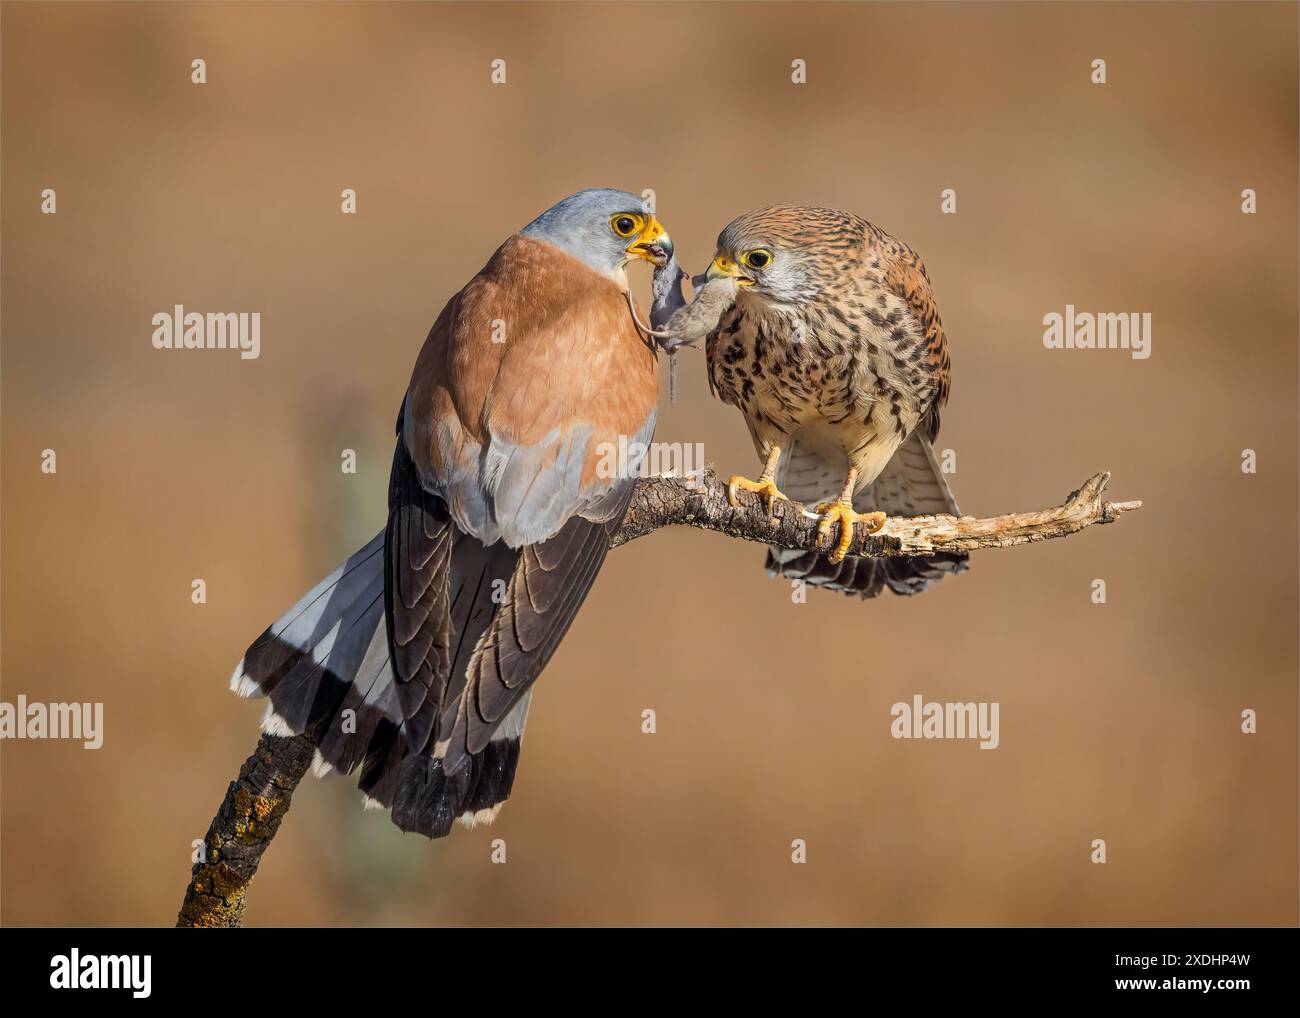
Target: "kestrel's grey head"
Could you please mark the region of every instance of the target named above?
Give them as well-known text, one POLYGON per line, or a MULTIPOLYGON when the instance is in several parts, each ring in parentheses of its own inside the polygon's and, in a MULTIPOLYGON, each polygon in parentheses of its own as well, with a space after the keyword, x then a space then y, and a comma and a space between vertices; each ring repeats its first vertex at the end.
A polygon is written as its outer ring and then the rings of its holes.
POLYGON ((643 259, 658 265, 667 261, 673 250, 672 242, 647 202, 632 193, 615 189, 597 188, 580 191, 560 201, 523 228, 520 234, 554 245, 602 274, 620 279, 627 262, 632 259, 643 259))
POLYGON ((746 214, 730 222, 719 235, 714 259, 707 272, 708 278, 735 277, 742 301, 761 300, 773 304, 798 307, 824 293, 835 291, 841 287, 846 256, 861 245, 865 223, 857 216, 836 210, 801 206, 774 206, 746 214))

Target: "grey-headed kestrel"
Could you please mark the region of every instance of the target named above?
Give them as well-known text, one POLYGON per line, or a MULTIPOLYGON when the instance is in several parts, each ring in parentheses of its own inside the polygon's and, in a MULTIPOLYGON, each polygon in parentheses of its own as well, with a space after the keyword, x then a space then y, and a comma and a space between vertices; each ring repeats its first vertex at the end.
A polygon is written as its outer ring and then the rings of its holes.
POLYGON ((965 568, 965 554, 940 554, 918 558, 845 557, 857 521, 879 531, 888 514, 960 513, 932 450, 950 383, 950 361, 945 337, 923 262, 909 246, 851 213, 814 207, 776 206, 740 216, 722 230, 708 278, 733 277, 738 285, 736 303, 706 340, 710 387, 724 401, 740 408, 764 466, 757 481, 734 475, 728 486, 732 505, 739 489, 760 492, 771 509, 776 500, 787 498, 818 506, 820 540, 825 543, 838 523, 838 540, 826 553, 769 549, 768 571, 866 598, 887 587, 898 594, 918 593, 942 575, 965 568))
POLYGON ((532 687, 584 601, 628 506, 640 463, 612 472, 602 451, 650 442, 659 387, 653 343, 635 327, 624 268, 634 258, 662 264, 672 253, 671 242, 650 208, 629 192, 598 188, 565 198, 501 245, 481 271, 445 305, 420 351, 397 421, 386 528, 301 599, 249 648, 231 680, 238 694, 270 697, 264 730, 279 734, 310 732, 318 737, 317 770, 354 771, 370 806, 388 807, 397 826, 435 838, 447 834, 455 818, 470 824, 492 820, 511 790, 532 687))

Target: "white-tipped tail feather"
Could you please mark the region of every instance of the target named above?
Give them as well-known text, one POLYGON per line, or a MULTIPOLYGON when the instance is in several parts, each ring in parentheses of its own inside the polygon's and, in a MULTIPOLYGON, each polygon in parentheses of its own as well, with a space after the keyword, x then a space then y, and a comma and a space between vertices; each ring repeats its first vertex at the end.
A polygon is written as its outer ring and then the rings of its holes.
POLYGON ((530 698, 526 694, 492 732, 488 742, 455 775, 443 775, 443 758, 430 743, 413 747, 408 743, 409 728, 390 662, 384 603, 384 541, 382 533, 331 573, 278 620, 249 648, 230 679, 230 689, 243 698, 270 698, 260 726, 267 734, 286 738, 310 730, 318 740, 310 769, 316 776, 359 769, 365 809, 392 809, 416 788, 423 816, 431 817, 427 828, 415 827, 432 836, 444 835, 456 818, 468 826, 493 820, 510 790, 530 698))

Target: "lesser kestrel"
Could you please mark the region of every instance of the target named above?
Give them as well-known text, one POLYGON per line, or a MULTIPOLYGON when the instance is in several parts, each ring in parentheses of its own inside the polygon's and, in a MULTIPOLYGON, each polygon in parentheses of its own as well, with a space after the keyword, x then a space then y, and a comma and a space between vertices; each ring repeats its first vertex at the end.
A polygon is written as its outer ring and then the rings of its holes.
POLYGON ((277 621, 249 648, 231 682, 242 695, 269 696, 268 731, 318 734, 320 760, 345 773, 360 768, 359 784, 371 803, 388 807, 397 826, 433 837, 445 835, 455 820, 489 821, 510 792, 533 684, 569 627, 600 568, 631 497, 639 464, 629 462, 615 477, 598 468, 603 452, 650 442, 659 387, 654 352, 635 324, 624 269, 633 258, 663 263, 672 245, 650 208, 629 192, 602 189, 580 192, 560 202, 503 243, 484 267, 442 310, 417 359, 398 419, 386 528, 277 621))

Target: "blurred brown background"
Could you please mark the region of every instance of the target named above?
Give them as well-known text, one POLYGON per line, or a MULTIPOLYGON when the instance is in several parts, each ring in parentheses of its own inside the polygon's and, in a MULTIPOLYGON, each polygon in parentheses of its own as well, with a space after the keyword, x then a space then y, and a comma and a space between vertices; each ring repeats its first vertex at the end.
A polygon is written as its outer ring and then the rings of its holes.
MULTIPOLYGON (((250 924, 1291 924, 1297 922, 1297 9, 1291 5, 542 6, 5 4, 3 16, 3 699, 104 702, 106 743, 95 753, 61 741, 3 743, 0 916, 6 924, 170 924, 181 901, 192 849, 256 737, 261 707, 232 697, 226 679, 251 637, 382 524, 395 415, 416 353, 438 310, 507 235, 565 194, 586 186, 652 187, 686 266, 702 270, 721 225, 743 210, 783 200, 853 209, 906 239, 926 258, 953 349, 954 387, 938 446, 956 450, 961 507, 978 515, 1053 505, 1095 470, 1113 470, 1112 495, 1147 503, 1119 524, 1036 547, 976 554, 972 571, 919 598, 855 602, 813 592, 804 606, 762 572, 762 548, 683 528, 617 550, 538 689, 513 798, 496 824, 431 844, 362 809, 352 779, 306 781, 250 892, 250 924), (1001 702, 1001 748, 891 739, 889 708, 912 697, 1001 702), (151 316, 178 303, 197 311, 262 311, 262 356, 153 350, 151 316), (1153 356, 1043 349, 1041 317, 1070 303, 1082 310, 1153 313, 1153 356), (507 59, 508 85, 489 84, 489 61, 507 59), (339 213, 342 188, 357 189, 359 215, 339 213), (959 214, 940 215, 939 193, 955 187, 959 214), (359 451, 359 474, 340 473, 342 448, 359 451), (491 839, 507 839, 508 864, 490 864, 491 839), (1258 711, 1259 734, 1239 733, 1242 709, 1258 711), (1092 838, 1107 840, 1109 863, 1089 863, 1092 838), (1089 83, 1095 57, 1108 60, 1108 85, 1089 83), (1259 192, 1258 215, 1240 213, 1244 187, 1259 192), (790 84, 792 59, 808 61, 808 84, 790 84), (1242 449, 1258 450, 1259 474, 1241 473, 1242 449), (791 839, 807 840, 808 864, 790 863, 791 839), (39 214, 45 187, 57 189, 58 214, 39 214), (208 604, 190 603, 193 578, 208 581, 208 604), (1108 604, 1090 603, 1093 578, 1107 580, 1108 604), (658 711, 658 734, 640 734, 645 707, 658 711), (57 450, 58 474, 39 472, 44 448, 57 450), (202 57, 209 83, 191 85, 190 61, 202 57)), ((700 443, 724 472, 758 466, 738 413, 709 398, 699 355, 685 354, 678 405, 662 404, 658 439, 700 443)))

